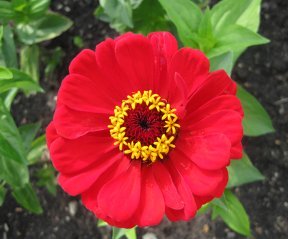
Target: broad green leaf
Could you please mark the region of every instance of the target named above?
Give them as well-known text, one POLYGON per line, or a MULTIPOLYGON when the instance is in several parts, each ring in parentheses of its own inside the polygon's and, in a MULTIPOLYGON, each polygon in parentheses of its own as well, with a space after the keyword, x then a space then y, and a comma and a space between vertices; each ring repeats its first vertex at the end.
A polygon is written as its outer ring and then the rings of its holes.
POLYGON ((30 46, 25 46, 21 49, 20 54, 20 67, 21 71, 29 75, 35 82, 39 82, 39 47, 36 45, 32 45, 30 46))
POLYGON ((39 123, 28 124, 21 126, 18 128, 23 141, 24 146, 27 153, 30 149, 32 145, 31 145, 36 135, 40 128, 41 124, 38 122, 39 123))
POLYGON ((26 183, 23 187, 13 189, 12 194, 13 196, 19 204, 28 210, 36 214, 41 214, 43 211, 37 196, 30 183, 26 183))
POLYGON ((44 167, 37 171, 36 175, 38 179, 37 184, 37 186, 45 187, 47 189, 49 193, 55 196, 56 195, 57 187, 56 175, 54 168, 50 165, 44 165, 44 167))
POLYGON ((100 6, 101 7, 96 10, 95 15, 102 20, 110 23, 110 26, 118 31, 122 32, 127 27, 133 28, 132 13, 132 5, 130 1, 122 0, 100 0, 100 6))
POLYGON ((44 41, 52 39, 58 36, 62 33, 70 28, 72 24, 72 21, 66 17, 63 16, 57 13, 54 13, 50 12, 38 20, 32 22, 28 24, 22 23, 24 24, 18 24, 16 29, 19 37, 22 42, 29 45, 30 44, 38 43, 44 41))
POLYGON ((3 184, 1 185, 0 186, 0 208, 3 204, 5 199, 6 194, 6 190, 3 184))
POLYGON ((16 49, 14 40, 14 36, 10 26, 4 26, 3 32, 3 36, 1 50, 4 60, 6 67, 12 67, 17 68, 18 64, 17 59, 16 49))
POLYGON ((24 0, 12 0, 12 7, 14 11, 14 18, 17 24, 20 23, 28 23, 36 19, 40 18, 45 14, 48 9, 50 2, 50 0, 28 0, 30 1, 24 0))
POLYGON ((224 69, 228 75, 231 75, 231 73, 233 66, 233 53, 230 51, 229 51, 225 53, 217 56, 210 59, 210 71, 215 71, 220 69, 224 69))
POLYGON ((239 19, 241 16, 248 8, 253 1, 254 0, 222 0, 212 8, 211 13, 211 18, 214 31, 218 33, 227 27, 231 25, 236 24, 239 19))
POLYGON ((144 0, 130 0, 130 2, 133 10, 134 9, 135 9, 139 7, 140 5, 144 0))
POLYGON ((46 139, 45 135, 43 135, 39 137, 32 142, 30 150, 27 156, 28 163, 31 164, 38 163, 41 158, 43 153, 47 148, 46 143, 46 139))
POLYGON ((255 32, 257 32, 260 24, 260 16, 261 4, 261 0, 252 0, 250 4, 246 9, 241 15, 236 22, 236 24, 240 25, 249 29, 255 32))
POLYGON ((159 0, 162 6, 166 11, 168 16, 175 25, 177 29, 180 38, 184 45, 192 47, 197 47, 197 43, 195 41, 195 35, 198 30, 198 27, 201 21, 202 15, 200 8, 196 4, 189 0, 159 0))
POLYGON ((1 94, 6 96, 2 99, 4 99, 4 104, 9 111, 10 109, 12 104, 15 97, 16 97, 18 91, 19 90, 15 88, 11 90, 7 92, 6 92, 3 94, 1 94))
MULTIPOLYGON (((23 163, 16 162, 14 159, 7 157, 2 156, 1 151, 0 153, 0 179, 4 180, 10 185, 14 188, 15 187, 20 187, 29 182, 29 174, 28 167, 23 163)), ((3 146, 4 145, 0 142, 2 148, 3 146)))
MULTIPOLYGON (((261 0, 253 0, 249 6, 246 10, 237 21, 236 24, 244 27, 249 29, 254 32, 257 32, 260 24, 260 16, 261 4, 261 0)), ((235 54, 234 59, 234 63, 242 53, 243 52, 244 52, 246 48, 245 48, 238 50, 235 54)))
POLYGON ((241 26, 237 25, 232 25, 226 28, 217 35, 216 36, 217 42, 213 48, 207 54, 209 58, 222 54, 228 51, 232 51, 233 53, 247 47, 251 46, 264 44, 269 42, 269 40, 250 30, 241 26))
POLYGON ((204 51, 202 52, 207 52, 212 48, 213 48, 216 43, 216 41, 213 30, 211 22, 210 10, 208 9, 207 8, 203 16, 200 24, 198 30, 197 38, 197 42, 199 46, 200 50, 204 51))
POLYGON ((21 164, 26 164, 27 162, 25 156, 25 152, 21 137, 13 119, 10 113, 5 106, 2 100, 0 98, 0 146, 1 144, 0 151, 0 155, 12 159, 12 160, 21 164))
POLYGON ((243 88, 239 85, 238 86, 237 95, 240 99, 244 110, 244 121, 243 119, 244 134, 248 136, 259 136, 265 134, 270 133, 275 131, 273 127, 272 122, 267 112, 254 96, 253 96, 243 88))
POLYGON ((32 18, 37 18, 41 16, 43 15, 41 14, 45 14, 48 9, 50 4, 50 0, 29 0, 30 6, 29 12, 29 16, 32 18))
POLYGON ((11 2, 5 1, 0 1, 0 22, 4 20, 5 21, 12 19, 14 15, 12 8, 12 6, 11 2))
POLYGON ((257 181, 264 180, 265 178, 256 167, 254 167, 247 154, 245 152, 241 160, 232 160, 231 163, 228 168, 229 176, 229 181, 227 187, 234 187, 249 183, 251 183, 257 181))
POLYGON ((129 239, 136 239, 136 228, 129 229, 119 228, 113 227, 112 235, 112 239, 119 239, 123 237, 124 236, 128 237, 126 238, 129 239))
POLYGON ((22 90, 26 90, 24 91, 28 93, 31 92, 43 92, 42 88, 28 75, 18 70, 14 69, 9 69, 12 73, 13 74, 13 78, 8 80, 0 80, 0 93, 1 93, 5 92, 14 88, 18 88, 22 90))
POLYGON ((226 190, 224 194, 220 200, 225 204, 226 208, 220 207, 214 204, 213 207, 212 217, 214 218, 218 216, 220 216, 223 220, 230 228, 239 233, 245 236, 249 236, 251 235, 250 228, 250 223, 249 218, 242 204, 232 192, 228 190, 226 190))
POLYGON ((12 72, 8 69, 4 67, 0 66, 0 80, 5 79, 11 79, 13 76, 12 72))
POLYGON ((165 17, 165 12, 161 5, 159 1, 151 0, 144 0, 138 8, 133 11, 133 20, 134 26, 132 30, 135 32, 137 32, 141 33, 145 35, 149 34, 150 32, 168 30, 168 23, 166 18, 165 17), (153 11, 150 11, 152 7, 153 11))

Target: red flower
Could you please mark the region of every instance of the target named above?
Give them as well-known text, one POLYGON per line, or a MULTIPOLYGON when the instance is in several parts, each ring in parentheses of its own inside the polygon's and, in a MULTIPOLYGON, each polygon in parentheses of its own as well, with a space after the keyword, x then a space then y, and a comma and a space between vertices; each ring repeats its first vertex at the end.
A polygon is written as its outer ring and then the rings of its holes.
POLYGON ((209 61, 201 51, 188 48, 178 49, 176 39, 168 32, 155 32, 146 37, 140 35, 129 33, 113 40, 108 39, 96 46, 96 50, 83 50, 70 64, 68 76, 63 80, 58 96, 57 105, 54 117, 47 129, 47 140, 53 163, 59 174, 59 184, 70 195, 80 195, 85 206, 100 218, 117 227, 126 227, 155 225, 160 223, 165 213, 171 221, 191 219, 202 204, 222 195, 228 180, 227 169, 231 159, 241 158, 242 152, 241 140, 243 135, 241 123, 243 115, 241 104, 235 95, 237 86, 223 70, 209 72, 209 61))

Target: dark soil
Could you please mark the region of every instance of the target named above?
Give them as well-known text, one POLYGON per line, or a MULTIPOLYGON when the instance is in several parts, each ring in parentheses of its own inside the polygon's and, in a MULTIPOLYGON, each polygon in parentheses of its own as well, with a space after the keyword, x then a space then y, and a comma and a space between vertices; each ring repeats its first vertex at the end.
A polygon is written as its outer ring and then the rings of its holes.
MULTIPOLYGON (((234 189, 250 215, 253 238, 262 239, 288 239, 288 233, 288 11, 288 0, 264 0, 262 10, 262 21, 260 33, 272 40, 270 44, 249 49, 239 60, 233 74, 235 80, 241 83, 254 95, 258 98, 268 111, 271 116, 276 129, 276 133, 260 137, 245 139, 245 147, 253 162, 266 177, 265 181, 252 184, 234 189)), ((55 198, 42 189, 38 189, 38 193, 45 212, 39 216, 28 213, 17 205, 9 194, 0 210, 0 236, 4 239, 55 239, 61 239, 110 238, 109 229, 97 229, 95 217, 83 207, 77 198, 68 197, 59 187, 55 198)), ((44 128, 51 119, 55 101, 55 95, 62 78, 67 72, 67 68, 70 61, 79 50, 73 44, 73 37, 79 35, 83 38, 85 47, 92 48, 107 36, 114 36, 115 32, 109 29, 107 25, 94 19, 93 12, 97 4, 92 0, 67 0, 63 1, 53 1, 52 9, 68 16, 74 21, 74 27, 60 37, 44 45, 49 50, 59 45, 64 51, 65 56, 57 71, 57 78, 48 80, 42 77, 41 84, 47 93, 25 98, 20 95, 14 105, 13 110, 17 123, 34 122, 42 119, 44 128)), ((138 230, 139 238, 149 232, 153 234, 145 238, 153 239, 153 235, 160 239, 170 239, 174 238, 189 239, 215 239, 232 238, 239 239, 244 238, 228 229, 222 221, 218 220, 212 222, 209 215, 203 215, 189 222, 172 223, 165 220, 160 226, 138 230)))

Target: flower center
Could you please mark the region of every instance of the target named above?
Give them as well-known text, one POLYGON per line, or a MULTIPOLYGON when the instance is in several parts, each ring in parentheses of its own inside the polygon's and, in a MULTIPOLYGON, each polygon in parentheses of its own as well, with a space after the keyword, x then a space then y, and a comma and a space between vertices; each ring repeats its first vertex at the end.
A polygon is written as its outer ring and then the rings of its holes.
POLYGON ((175 113, 176 109, 171 108, 170 104, 169 104, 157 94, 153 94, 151 90, 142 93, 139 91, 131 96, 128 96, 126 100, 123 100, 121 106, 116 106, 114 110, 114 115, 109 117, 111 123, 108 127, 110 130, 111 137, 115 139, 114 145, 118 145, 120 150, 125 154, 130 155, 131 159, 141 159, 143 162, 152 163, 159 159, 165 159, 171 148, 175 148, 174 141, 180 126, 178 123, 178 118, 175 113))

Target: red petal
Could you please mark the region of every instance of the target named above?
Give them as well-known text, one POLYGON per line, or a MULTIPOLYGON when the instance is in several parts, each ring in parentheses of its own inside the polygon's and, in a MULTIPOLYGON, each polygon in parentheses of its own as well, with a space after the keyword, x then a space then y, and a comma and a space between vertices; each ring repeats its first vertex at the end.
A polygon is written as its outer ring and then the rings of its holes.
POLYGON ((128 36, 116 42, 115 47, 115 52, 116 58, 120 67, 126 74, 129 78, 132 84, 136 85, 138 90, 142 91, 144 90, 148 90, 152 88, 153 84, 153 54, 152 47, 148 39, 141 35, 131 35, 133 36, 128 36))
MULTIPOLYGON (((160 95, 164 98, 166 98, 170 87, 169 78, 167 73, 171 60, 173 56, 178 50, 178 46, 177 41, 173 35, 168 32, 156 32, 148 35, 148 39, 149 39, 153 48, 154 58, 154 75, 153 88, 152 90, 160 95)), ((174 79, 174 74, 172 74, 170 79, 174 79)))
POLYGON ((165 205, 161 190, 160 190, 158 185, 156 181, 150 166, 147 167, 143 166, 142 168, 142 172, 141 197, 138 211, 136 214, 137 225, 141 227, 148 226, 156 225, 160 223, 163 218, 165 211, 165 205))
POLYGON ((225 94, 232 94, 231 88, 232 89, 236 88, 236 83, 233 81, 231 79, 224 70, 220 70, 214 72, 210 74, 206 81, 200 86, 198 88, 193 94, 191 97, 190 101, 187 106, 187 109, 191 112, 195 110, 217 96, 225 94))
POLYGON ((48 148, 50 149, 51 144, 59 137, 55 128, 54 123, 52 120, 47 127, 46 130, 46 139, 48 148))
POLYGON ((173 108, 176 108, 177 112, 176 112, 178 117, 182 119, 186 113, 186 106, 188 102, 188 95, 187 86, 185 82, 181 76, 177 73, 175 73, 175 76, 173 80, 171 80, 169 95, 167 99, 170 104, 171 104, 173 108))
POLYGON ((210 115, 198 122, 194 124, 193 123, 189 126, 186 125, 187 129, 184 130, 187 132, 192 132, 196 135, 202 134, 201 135, 205 134, 220 133, 224 134, 228 137, 231 142, 232 147, 231 150, 231 158, 237 158, 242 150, 241 138, 243 137, 242 118, 239 113, 229 110, 222 110, 210 115))
POLYGON ((108 131, 103 135, 104 132, 99 132, 92 135, 86 135, 77 139, 73 140, 64 139, 60 137, 51 144, 50 151, 52 161, 55 168, 62 173, 67 174, 74 174, 90 166, 95 163, 98 164, 107 160, 113 155, 116 155, 121 152, 113 145, 113 140, 110 136, 108 131))
POLYGON ((79 173, 80 174, 70 175, 60 174, 58 178, 58 181, 64 191, 73 196, 75 196, 84 192, 90 188, 105 172, 112 170, 119 161, 122 161, 127 159, 122 155, 118 153, 117 155, 113 156, 112 155, 103 162, 103 161, 98 164, 92 166, 88 169, 84 171, 79 173))
POLYGON ((206 57, 201 51, 189 48, 183 48, 177 52, 174 56, 171 64, 170 75, 174 76, 175 72, 179 73, 185 81, 188 87, 188 95, 191 95, 206 79, 208 75, 210 66, 209 65, 209 61, 206 57))
POLYGON ((141 183, 141 162, 137 160, 131 162, 131 165, 128 170, 112 180, 103 186, 98 195, 98 204, 100 209, 107 214, 107 216, 118 222, 124 221, 132 217, 138 207, 140 199, 141 183))
POLYGON ((97 199, 99 192, 103 186, 104 185, 115 178, 116 178, 123 173, 127 171, 130 165, 130 159, 128 159, 124 154, 121 159, 116 161, 107 171, 103 173, 91 187, 81 195, 82 200, 85 207, 92 211, 99 217, 103 219, 104 219, 108 216, 100 210, 98 205, 98 201, 97 199))
POLYGON ((66 106, 60 104, 56 109, 53 121, 58 133, 63 137, 70 139, 74 139, 84 135, 90 132, 105 130, 110 123, 109 119, 109 115, 101 113, 93 113, 73 110, 66 106))
POLYGON ((166 210, 167 217, 172 221, 183 220, 188 220, 195 216, 197 210, 197 206, 196 204, 192 193, 191 190, 185 181, 179 173, 174 167, 169 160, 168 162, 167 160, 166 164, 169 169, 170 172, 172 177, 180 196, 181 196, 184 203, 184 208, 181 210, 175 210, 167 207, 166 210))
POLYGON ((78 74, 83 76, 91 80, 96 80, 97 74, 97 67, 96 63, 95 52, 89 49, 83 49, 71 62, 69 68, 69 73, 72 74, 78 74))
POLYGON ((75 110, 82 111, 101 113, 113 114, 113 110, 117 102, 111 97, 107 96, 107 92, 103 91, 103 89, 98 86, 94 81, 81 75, 71 74, 66 76, 61 85, 58 95, 58 101, 75 110))
POLYGON ((220 169, 229 165, 230 161, 230 155, 231 143, 229 139, 225 135, 221 134, 210 134, 212 135, 196 136, 192 137, 188 138, 189 137, 184 137, 178 140, 176 146, 178 150, 183 151, 181 152, 194 163, 198 166, 203 169, 211 170, 215 170, 220 169))
MULTIPOLYGON (((105 82, 109 86, 105 89, 108 97, 110 95, 114 97, 117 102, 121 103, 124 98, 131 94, 131 92, 135 92, 138 90, 138 86, 130 78, 120 67, 117 61, 115 53, 115 43, 118 40, 113 40, 108 38, 96 46, 96 59, 99 73, 103 76, 104 81, 98 83, 102 87, 105 82)), ((128 36, 129 34, 123 34, 128 36)))
POLYGON ((171 161, 175 167, 182 176, 189 186, 194 195, 201 196, 211 196, 220 185, 223 179, 223 174, 222 169, 218 170, 211 171, 205 170, 199 168, 190 160, 184 155, 180 152, 175 149, 173 155, 171 153, 171 161))
POLYGON ((184 121, 191 124, 192 122, 194 123, 206 117, 211 114, 218 112, 216 111, 227 110, 232 110, 238 112, 242 117, 243 115, 243 111, 240 100, 236 97, 232 95, 222 95, 214 98, 198 108, 196 111, 188 111, 184 121))
POLYGON ((152 169, 154 173, 155 178, 163 195, 165 203, 166 206, 173 209, 177 209, 178 210, 183 208, 184 204, 180 196, 177 191, 170 174, 169 172, 164 165, 160 162, 161 163, 157 162, 152 165, 152 169))

